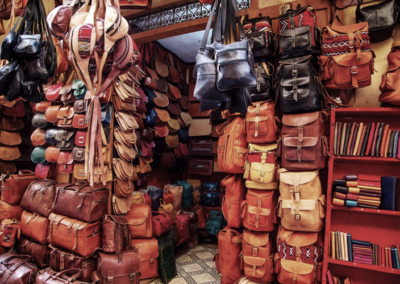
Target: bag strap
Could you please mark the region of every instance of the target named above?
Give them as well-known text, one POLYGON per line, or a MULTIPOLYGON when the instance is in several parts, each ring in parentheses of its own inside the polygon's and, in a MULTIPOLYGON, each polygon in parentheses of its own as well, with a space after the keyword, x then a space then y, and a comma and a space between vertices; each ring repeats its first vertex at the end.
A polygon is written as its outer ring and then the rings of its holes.
POLYGON ((200 53, 204 53, 205 51, 206 45, 210 30, 212 22, 213 17, 218 5, 220 1, 221 0, 215 0, 214 3, 212 10, 209 17, 205 31, 201 42, 199 51, 200 53))

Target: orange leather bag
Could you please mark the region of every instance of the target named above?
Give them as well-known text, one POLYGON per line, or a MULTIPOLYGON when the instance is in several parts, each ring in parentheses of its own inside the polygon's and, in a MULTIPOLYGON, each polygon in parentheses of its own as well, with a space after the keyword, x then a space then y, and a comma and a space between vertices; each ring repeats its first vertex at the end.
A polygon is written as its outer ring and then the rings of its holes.
POLYGON ((1 183, 1 200, 6 202, 10 204, 20 204, 22 198, 24 194, 26 189, 31 182, 38 180, 36 176, 32 171, 26 170, 21 170, 17 174, 13 174, 9 176, 3 175, 0 177, 1 183))
POLYGON ((275 271, 277 274, 279 283, 291 283, 302 284, 315 283, 316 277, 315 267, 311 264, 294 261, 279 258, 278 254, 275 254, 274 260, 275 264, 275 271))
POLYGON ((387 57, 388 63, 388 68, 386 72, 382 75, 382 79, 381 84, 379 89, 382 92, 379 97, 379 101, 382 103, 391 105, 396 106, 400 106, 400 85, 399 87, 400 79, 400 41, 394 41, 390 52, 387 57))
POLYGON ((222 211, 225 218, 227 220, 228 226, 235 228, 240 228, 242 224, 241 212, 241 203, 245 197, 245 188, 243 178, 239 175, 229 175, 222 180, 220 184, 225 187, 226 191, 225 195, 222 200, 222 211))
POLYGON ((50 222, 48 218, 23 210, 21 217, 21 228, 22 234, 30 239, 35 242, 42 244, 48 244, 49 228, 49 224, 50 222))
POLYGON ((275 142, 277 139, 277 135, 279 132, 279 128, 277 123, 279 119, 275 115, 275 103, 271 100, 265 101, 255 102, 250 106, 248 108, 246 115, 246 121, 247 143, 260 143, 275 142))
POLYGON ((148 205, 144 204, 133 204, 127 214, 128 224, 129 222, 129 228, 130 234, 132 239, 140 239, 144 238, 147 239, 152 238, 153 234, 152 225, 152 220, 151 209, 148 205))
POLYGON ((0 222, 1 222, 6 219, 12 219, 21 220, 22 208, 18 205, 11 205, 6 202, 2 201, 0 201, 0 222))
POLYGON ((243 226, 248 229, 255 231, 272 232, 274 229, 274 223, 276 223, 275 213, 276 199, 276 195, 275 191, 267 191, 251 189, 248 189, 246 197, 246 200, 241 203, 241 210, 243 221, 243 226))
POLYGON ((93 253, 94 249, 101 247, 102 236, 101 229, 101 220, 94 223, 86 223, 82 221, 51 213, 49 217, 50 223, 49 243, 54 246, 64 248, 70 251, 78 254, 82 256, 87 256, 93 253))
POLYGON ((214 257, 213 261, 215 261, 217 269, 217 272, 221 274, 221 284, 229 284, 234 283, 240 279, 243 275, 243 270, 240 264, 240 255, 242 247, 242 234, 235 229, 226 227, 220 231, 217 236, 218 238, 218 250, 214 257))
POLYGON ((269 233, 261 232, 254 232, 245 230, 243 233, 242 248, 242 252, 241 254, 244 271, 244 275, 251 280, 263 282, 268 282, 273 281, 274 276, 273 255, 272 249, 272 245, 270 241, 269 233))
POLYGON ((154 237, 150 239, 132 239, 131 242, 132 247, 134 247, 139 250, 140 256, 140 279, 154 278, 158 277, 158 268, 159 264, 158 257, 159 257, 158 242, 154 237))
POLYGON ((245 131, 245 121, 241 116, 237 116, 231 118, 225 122, 217 126, 217 133, 219 134, 223 133, 223 135, 219 137, 218 144, 218 163, 220 171, 233 174, 243 173, 243 168, 245 164, 247 151, 247 143, 245 131))

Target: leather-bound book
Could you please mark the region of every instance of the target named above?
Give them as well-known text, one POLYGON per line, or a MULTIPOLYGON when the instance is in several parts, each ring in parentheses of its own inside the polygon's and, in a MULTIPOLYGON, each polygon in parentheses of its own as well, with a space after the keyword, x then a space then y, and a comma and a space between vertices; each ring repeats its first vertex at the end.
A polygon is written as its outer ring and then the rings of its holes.
POLYGON ((364 124, 362 123, 360 123, 358 129, 357 133, 356 140, 354 148, 352 155, 355 156, 357 155, 358 150, 360 143, 360 141, 362 134, 364 126, 364 124))
POLYGON ((374 131, 373 142, 372 140, 371 155, 369 156, 375 156, 375 148, 377 140, 379 128, 380 128, 381 123, 377 123, 376 127, 374 131))
POLYGON ((368 138, 369 138, 370 131, 372 124, 370 123, 366 128, 365 134, 363 139, 362 146, 360 154, 360 156, 364 156, 365 154, 368 142, 368 138))
POLYGON ((348 141, 346 155, 348 156, 350 155, 351 147, 353 139, 353 135, 355 131, 356 125, 357 125, 356 123, 352 123, 349 136, 348 141))
POLYGON ((335 124, 334 139, 334 145, 333 149, 334 151, 334 155, 337 155, 337 142, 338 130, 339 124, 337 121, 335 124))
POLYGON ((343 155, 346 156, 348 152, 349 151, 347 151, 350 138, 351 128, 352 130, 352 124, 348 123, 347 126, 347 128, 345 138, 343 151, 343 155))
POLYGON ((387 157, 391 158, 392 157, 392 153, 393 147, 394 137, 395 131, 392 131, 390 137, 388 149, 387 157))
POLYGON ((337 154, 335 155, 340 155, 340 147, 341 141, 342 131, 342 127, 343 125, 340 121, 339 123, 338 132, 337 141, 337 145, 336 149, 337 148, 336 152, 337 154))
POLYGON ((384 153, 384 157, 388 157, 388 153, 390 142, 390 141, 392 130, 389 130, 388 134, 386 138, 384 153))
POLYGON ((386 124, 384 127, 383 133, 382 136, 382 140, 380 150, 380 157, 384 157, 385 155, 384 153, 386 145, 388 133, 389 133, 389 124, 386 124))
POLYGON ((344 123, 343 125, 341 137, 340 150, 340 154, 338 155, 344 155, 344 151, 343 153, 344 148, 345 140, 347 129, 347 123, 344 123))
POLYGON ((367 127, 369 126, 365 125, 364 124, 361 135, 359 142, 359 144, 357 148, 358 148, 356 154, 356 156, 360 156, 362 147, 367 127))
POLYGON ((396 211, 400 211, 400 179, 397 179, 396 186, 396 209, 395 209, 396 211))
POLYGON ((382 198, 381 199, 381 209, 388 210, 392 210, 392 211, 396 210, 396 193, 397 187, 396 189, 397 181, 397 177, 393 176, 388 176, 386 177, 381 177, 382 198))
POLYGON ((382 137, 383 133, 384 123, 381 123, 381 124, 378 130, 377 139, 375 150, 375 156, 379 157, 380 156, 380 152, 382 137))
POLYGON ((394 136, 394 142, 392 153, 392 155, 395 159, 397 156, 398 145, 399 139, 399 130, 396 130, 394 136))
POLYGON ((370 156, 372 144, 373 143, 373 139, 375 131, 375 123, 372 123, 371 125, 370 132, 369 132, 367 145, 364 155, 366 156, 370 156))
POLYGON ((349 153, 350 156, 353 156, 354 150, 355 147, 358 134, 358 129, 359 131, 360 124, 356 124, 356 127, 355 125, 352 139, 349 153))

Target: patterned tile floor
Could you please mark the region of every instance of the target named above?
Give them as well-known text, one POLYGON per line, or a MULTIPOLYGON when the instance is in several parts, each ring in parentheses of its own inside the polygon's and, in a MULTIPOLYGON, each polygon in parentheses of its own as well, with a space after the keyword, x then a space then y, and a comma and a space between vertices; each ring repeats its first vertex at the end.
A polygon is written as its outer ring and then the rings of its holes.
MULTIPOLYGON (((198 245, 196 248, 188 249, 180 253, 176 260, 177 276, 168 284, 219 284, 221 281, 221 276, 217 273, 215 263, 211 261, 214 255, 217 250, 216 248, 211 248, 206 245, 198 245)), ((162 281, 160 279, 156 279, 149 284, 162 284, 162 281)))

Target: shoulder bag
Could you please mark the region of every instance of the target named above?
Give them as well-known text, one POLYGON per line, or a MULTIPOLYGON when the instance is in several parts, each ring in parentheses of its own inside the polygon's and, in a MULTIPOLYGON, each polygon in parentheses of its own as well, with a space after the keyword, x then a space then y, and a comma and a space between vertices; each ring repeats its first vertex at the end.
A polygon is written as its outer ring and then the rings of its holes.
POLYGON ((20 204, 21 201, 26 189, 32 182, 37 180, 37 179, 34 173, 28 170, 20 170, 18 174, 13 174, 9 176, 3 174, 0 178, 1 182, 1 200, 13 205, 14 204, 20 204))
POLYGON ((59 272, 54 271, 50 268, 48 268, 43 270, 39 271, 36 277, 36 283, 51 284, 63 284, 68 283, 79 284, 83 284, 85 283, 77 280, 77 279, 82 276, 82 272, 81 270, 76 268, 70 269, 69 269, 59 272))
POLYGON ((18 255, 15 253, 6 253, 1 255, 0 256, 0 268, 3 272, 0 277, 0 281, 5 284, 16 284, 14 283, 28 284, 32 283, 32 279, 34 279, 38 269, 34 264, 30 263, 32 257, 28 255, 18 255))
POLYGON ((121 255, 122 251, 130 248, 130 237, 129 230, 128 221, 127 217, 118 215, 105 215, 103 219, 102 226, 103 231, 102 234, 102 246, 103 252, 112 253, 116 253, 121 261, 121 255))
POLYGON ((127 214, 127 218, 129 226, 129 230, 131 238, 134 239, 143 238, 147 239, 152 238, 153 234, 151 210, 149 206, 145 204, 133 204, 127 214))
POLYGON ((139 250, 140 258, 140 279, 146 279, 151 278, 158 277, 159 262, 158 257, 159 257, 158 244, 157 239, 152 238, 150 239, 132 239, 131 242, 132 246, 139 250))

